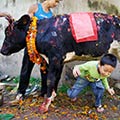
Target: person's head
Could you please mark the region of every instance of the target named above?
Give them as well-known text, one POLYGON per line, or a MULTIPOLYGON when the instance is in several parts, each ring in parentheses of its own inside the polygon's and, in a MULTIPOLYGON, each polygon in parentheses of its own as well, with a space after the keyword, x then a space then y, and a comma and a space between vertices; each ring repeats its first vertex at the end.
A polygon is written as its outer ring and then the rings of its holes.
POLYGON ((98 65, 99 73, 103 76, 108 76, 112 73, 115 68, 117 64, 117 60, 116 56, 115 56, 112 54, 106 54, 102 56, 100 60, 99 67, 98 65))
POLYGON ((54 8, 55 7, 59 4, 60 0, 45 0, 48 1, 49 5, 50 8, 54 8))

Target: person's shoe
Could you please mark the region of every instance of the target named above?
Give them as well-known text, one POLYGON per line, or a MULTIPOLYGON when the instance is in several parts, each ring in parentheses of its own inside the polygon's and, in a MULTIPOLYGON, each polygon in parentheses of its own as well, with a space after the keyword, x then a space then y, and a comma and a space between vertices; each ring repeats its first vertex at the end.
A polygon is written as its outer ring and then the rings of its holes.
POLYGON ((96 108, 97 112, 101 113, 102 112, 104 111, 104 107, 103 109, 102 105, 101 105, 96 108))
POLYGON ((74 102, 78 99, 75 97, 76 98, 72 98, 71 101, 74 102))
POLYGON ((18 93, 16 97, 16 100, 23 100, 24 97, 23 96, 21 93, 18 93))
POLYGON ((13 105, 15 105, 19 104, 20 100, 24 100, 24 96, 20 93, 18 93, 15 98, 16 99, 9 102, 9 103, 13 105))

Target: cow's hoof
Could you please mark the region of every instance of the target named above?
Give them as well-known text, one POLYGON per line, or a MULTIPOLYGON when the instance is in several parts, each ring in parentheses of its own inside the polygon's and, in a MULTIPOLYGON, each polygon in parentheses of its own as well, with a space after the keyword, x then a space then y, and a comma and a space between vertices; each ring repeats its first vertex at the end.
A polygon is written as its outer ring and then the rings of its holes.
POLYGON ((49 105, 51 104, 51 98, 47 98, 39 108, 40 113, 44 113, 48 112, 49 105))
POLYGON ((44 97, 47 92, 42 92, 42 90, 39 96, 41 97, 44 97))
POLYGON ((52 93, 51 100, 53 103, 55 96, 56 98, 56 92, 54 91, 52 93))
POLYGON ((48 112, 48 108, 46 106, 44 102, 39 108, 39 112, 43 114, 44 113, 48 112))

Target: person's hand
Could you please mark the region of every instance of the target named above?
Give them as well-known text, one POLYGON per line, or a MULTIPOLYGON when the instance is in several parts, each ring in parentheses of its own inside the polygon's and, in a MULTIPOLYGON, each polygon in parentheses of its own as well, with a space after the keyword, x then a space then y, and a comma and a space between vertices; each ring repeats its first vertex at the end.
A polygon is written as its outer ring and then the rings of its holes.
POLYGON ((75 78, 76 77, 80 76, 80 71, 78 67, 76 65, 73 70, 73 74, 75 78))
POLYGON ((109 95, 114 95, 115 94, 115 90, 114 92, 113 88, 108 88, 107 91, 111 94, 109 95))

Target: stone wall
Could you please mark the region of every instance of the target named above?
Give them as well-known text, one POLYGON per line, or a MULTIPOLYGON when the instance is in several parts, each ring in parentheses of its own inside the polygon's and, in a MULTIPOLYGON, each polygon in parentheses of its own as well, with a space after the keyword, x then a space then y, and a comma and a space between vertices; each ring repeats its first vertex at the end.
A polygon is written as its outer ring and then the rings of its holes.
MULTIPOLYGON (((20 71, 22 63, 23 54, 23 50, 10 56, 4 56, 0 54, 0 71, 5 74, 7 74, 13 76, 18 76, 20 73, 20 71)), ((29 7, 31 5, 37 2, 37 0, 16 0, 16 2, 17 3, 13 4, 13 0, 8 0, 8 3, 6 8, 6 2, 7 0, 1 0, 0 3, 1 1, 0 7, 0 11, 4 11, 10 13, 15 19, 16 20, 20 18, 23 14, 26 14, 29 7)), ((77 11, 90 10, 88 9, 87 8, 87 3, 83 2, 83 0, 76 0, 76 3, 75 1, 73 6, 73 0, 62 0, 59 5, 54 9, 53 10, 54 14, 60 14, 73 12, 77 11), (82 9, 85 8, 87 9, 82 9)), ((4 30, 7 25, 7 21, 3 18, 0 18, 0 47, 1 47, 4 37, 4 30)), ((36 64, 32 73, 32 76, 37 77, 41 76, 40 75, 39 70, 39 66, 37 65, 36 64)))

